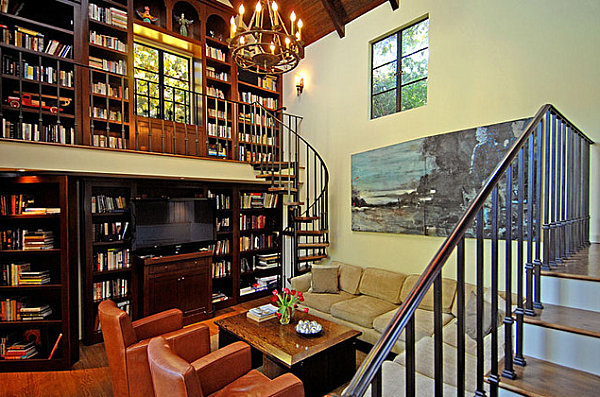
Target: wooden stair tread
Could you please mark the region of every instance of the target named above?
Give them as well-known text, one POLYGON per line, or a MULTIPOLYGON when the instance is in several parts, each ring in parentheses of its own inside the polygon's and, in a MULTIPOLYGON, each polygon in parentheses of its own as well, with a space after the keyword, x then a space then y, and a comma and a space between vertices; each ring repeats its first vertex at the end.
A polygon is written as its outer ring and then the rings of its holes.
POLYGON ((301 261, 314 261, 322 259, 327 258, 327 255, 310 255, 308 256, 299 256, 298 259, 299 263, 301 261))
POLYGON ((265 173, 267 174, 262 174, 256 175, 256 178, 275 178, 279 179, 281 177, 282 180, 287 179, 295 179, 296 177, 296 175, 290 174, 288 175, 272 173, 265 173))
POLYGON ((296 234, 301 235, 319 235, 328 233, 328 230, 298 230, 297 229, 296 234))
POLYGON ((305 204, 304 202, 286 202, 288 203, 284 203, 284 205, 289 206, 301 206, 305 204))
POLYGON ((573 255, 563 263, 552 266, 550 270, 542 270, 542 275, 556 277, 592 281, 600 282, 600 244, 591 244, 590 246, 583 249, 573 255))
POLYGON ((293 220, 297 222, 306 222, 322 219, 318 216, 308 216, 304 217, 294 217, 294 219, 293 220))
POLYGON ((280 187, 272 187, 267 189, 270 192, 288 192, 286 191, 293 192, 297 192, 297 190, 296 188, 280 187))
MULTIPOLYGON (((525 357, 527 365, 523 367, 516 365, 514 367, 517 377, 513 381, 504 377, 500 377, 499 387, 527 396, 534 397, 563 396, 589 396, 598 395, 598 390, 600 390, 600 377, 589 373, 562 366, 546 361, 530 357, 525 357)), ((499 363, 499 368, 504 368, 504 358, 499 363)))
POLYGON ((301 249, 308 248, 324 248, 329 247, 329 243, 300 243, 296 246, 301 249))
POLYGON ((544 309, 535 309, 536 316, 524 316, 524 322, 526 323, 583 335, 600 338, 600 313, 591 311, 562 306, 548 304, 544 304, 544 309))

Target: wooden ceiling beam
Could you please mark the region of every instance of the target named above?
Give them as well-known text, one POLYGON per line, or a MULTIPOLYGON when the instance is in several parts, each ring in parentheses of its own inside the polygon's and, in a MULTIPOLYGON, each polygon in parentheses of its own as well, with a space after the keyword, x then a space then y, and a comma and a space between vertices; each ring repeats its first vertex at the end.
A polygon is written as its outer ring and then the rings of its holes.
MULTIPOLYGON (((330 18, 333 23, 336 30, 341 39, 345 37, 345 25, 344 21, 345 19, 345 15, 341 15, 342 13, 337 11, 334 3, 337 0, 321 0, 321 4, 322 3, 330 18)), ((339 9, 343 10, 340 4, 339 9)))
POLYGON ((399 1, 397 0, 389 0, 390 3, 393 10, 397 10, 399 7, 399 1))

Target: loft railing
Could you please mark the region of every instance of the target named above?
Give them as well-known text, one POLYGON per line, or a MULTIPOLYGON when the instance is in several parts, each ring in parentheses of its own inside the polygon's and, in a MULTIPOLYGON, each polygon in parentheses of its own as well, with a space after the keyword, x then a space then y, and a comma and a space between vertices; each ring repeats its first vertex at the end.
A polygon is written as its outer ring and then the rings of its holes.
POLYGON ((436 396, 441 396, 444 382, 450 381, 444 374, 442 323, 442 269, 452 254, 456 254, 457 344, 456 379, 450 380, 462 396, 466 391, 465 376, 465 307, 466 265, 474 268, 476 283, 476 368, 467 369, 476 373, 476 389, 469 391, 478 396, 485 396, 488 388, 492 396, 497 395, 500 377, 515 378, 514 365, 525 365, 523 354, 523 316, 536 316, 536 311, 543 308, 540 298, 540 273, 542 268, 551 268, 589 243, 589 146, 593 142, 551 105, 543 105, 494 171, 427 267, 359 368, 342 396, 363 396, 371 385, 371 396, 387 395, 382 388, 382 366, 402 332, 406 332, 405 343, 405 387, 407 396, 414 396, 416 392, 415 320, 414 313, 433 284, 434 303, 434 388, 436 396), (504 277, 505 304, 503 321, 504 329, 504 368, 498 368, 498 302, 500 277, 504 277), (484 356, 483 318, 484 314, 484 285, 488 285, 491 292, 491 350, 484 356), (516 292, 515 327, 513 331, 513 296, 511 292, 516 292), (499 251, 502 241, 505 249, 504 261, 499 261, 499 251), (474 226, 475 244, 465 240, 465 235, 473 233, 474 226), (489 256, 486 261, 485 247, 489 238, 489 256), (467 256, 466 250, 474 251, 472 257, 467 256), (489 368, 485 368, 486 359, 491 363, 489 368), (485 281, 485 273, 489 273, 489 281, 485 281), (516 289, 512 278, 516 276, 516 289), (485 386, 485 376, 490 386, 485 386), (513 252, 516 245, 516 258, 513 252))

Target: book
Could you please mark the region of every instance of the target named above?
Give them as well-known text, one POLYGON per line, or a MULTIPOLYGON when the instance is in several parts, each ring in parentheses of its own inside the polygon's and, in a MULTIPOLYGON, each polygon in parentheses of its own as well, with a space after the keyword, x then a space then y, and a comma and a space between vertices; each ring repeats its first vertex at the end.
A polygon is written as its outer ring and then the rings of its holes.
POLYGON ((48 358, 48 359, 52 359, 53 356, 56 350, 63 335, 64 334, 60 333, 54 345, 48 358))
POLYGON ((278 308, 272 304, 267 304, 249 310, 247 313, 247 318, 259 322, 263 322, 275 317, 278 310, 278 308))

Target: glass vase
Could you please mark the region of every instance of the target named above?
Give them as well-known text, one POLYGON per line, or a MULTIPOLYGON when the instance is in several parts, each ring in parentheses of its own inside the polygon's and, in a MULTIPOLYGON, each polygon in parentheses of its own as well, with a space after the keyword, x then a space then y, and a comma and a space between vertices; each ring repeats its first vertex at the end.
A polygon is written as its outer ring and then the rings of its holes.
POLYGON ((289 324, 291 320, 292 314, 292 308, 290 307, 286 307, 281 313, 281 317, 279 318, 280 324, 285 325, 289 324))

